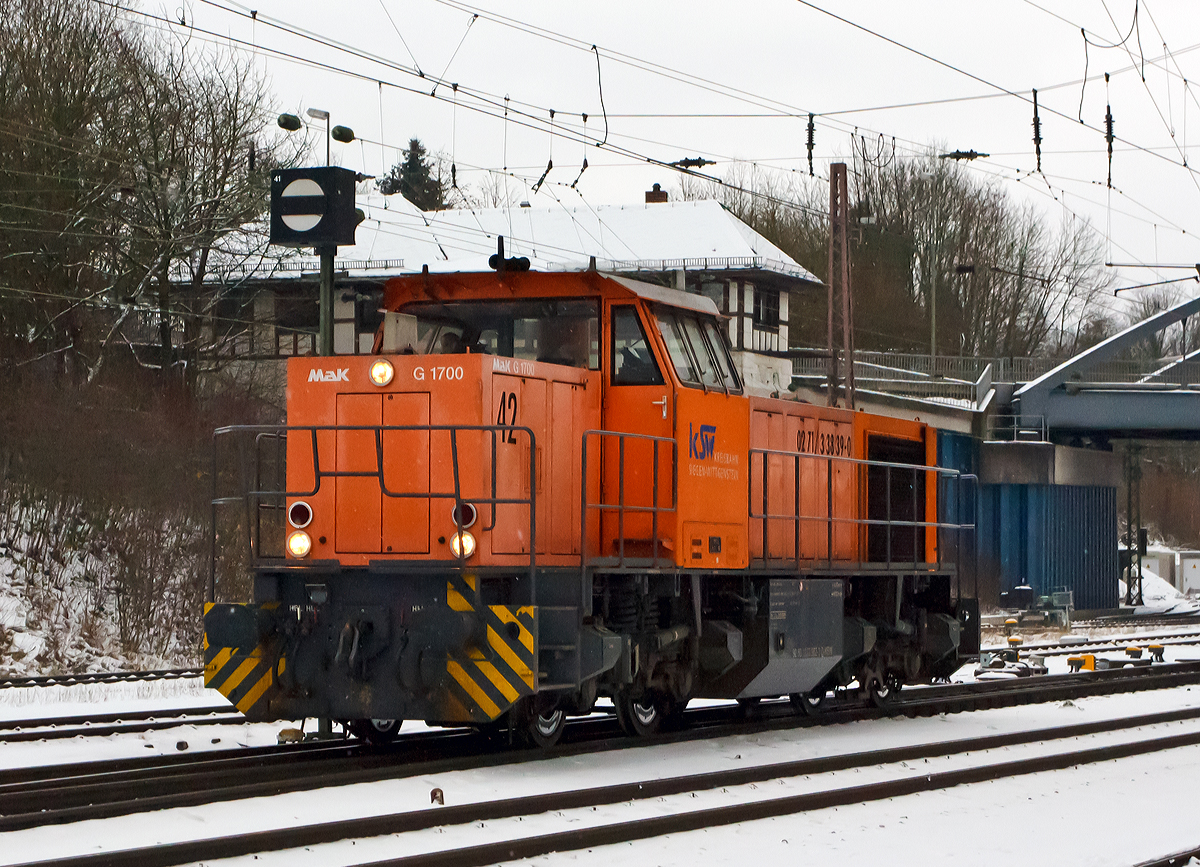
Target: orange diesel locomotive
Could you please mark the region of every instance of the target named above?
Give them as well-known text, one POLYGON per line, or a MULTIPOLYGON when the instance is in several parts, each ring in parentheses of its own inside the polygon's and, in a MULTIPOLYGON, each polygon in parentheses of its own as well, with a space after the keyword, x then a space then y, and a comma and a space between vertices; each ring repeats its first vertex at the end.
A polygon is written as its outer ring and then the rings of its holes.
POLYGON ((504 726, 544 746, 558 740, 566 715, 590 713, 599 695, 611 697, 623 729, 652 733, 695 696, 740 699, 790 695, 799 710, 812 710, 828 690, 857 681, 866 697, 883 703, 903 684, 948 676, 978 645, 977 606, 959 592, 957 535, 966 525, 939 517, 939 497, 959 482, 955 474, 935 468, 936 432, 925 424, 746 392, 715 305, 708 298, 589 270, 563 273, 501 272, 414 275, 388 281, 384 317, 372 355, 294 358, 288 361, 287 428, 243 427, 219 430, 218 442, 233 439, 250 462, 239 497, 214 497, 217 504, 239 503, 250 540, 253 602, 207 605, 205 617, 206 684, 223 692, 249 719, 333 718, 372 740, 388 739, 405 718, 449 725, 504 726))

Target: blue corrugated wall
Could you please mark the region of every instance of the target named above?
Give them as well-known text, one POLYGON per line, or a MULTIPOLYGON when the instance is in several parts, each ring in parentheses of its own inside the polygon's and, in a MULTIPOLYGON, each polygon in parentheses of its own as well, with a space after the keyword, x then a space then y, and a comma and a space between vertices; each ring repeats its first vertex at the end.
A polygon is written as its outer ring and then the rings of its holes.
MULTIPOLYGON (((989 592, 989 588, 979 586, 978 581, 976 534, 970 532, 939 531, 939 547, 943 557, 957 562, 964 583, 960 584, 962 595, 984 599, 989 592)), ((977 498, 978 484, 973 480, 940 477, 938 488, 938 521, 942 523, 970 524, 976 521, 978 510, 977 498)), ((977 472, 979 448, 979 441, 969 435, 941 430, 938 433, 938 466, 972 476, 977 472)), ((990 590, 990 596, 996 598, 998 591, 990 590)))
POLYGON ((1057 590, 1072 590, 1077 610, 1115 608, 1118 603, 1118 575, 1116 490, 1112 487, 1045 485, 985 485, 980 488, 979 520, 977 530, 980 569, 1001 592, 1025 583, 1032 587, 1036 595, 1047 595, 1057 590))
MULTIPOLYGON (((939 505, 939 520, 952 521, 969 515, 972 504, 976 521, 976 574, 979 598, 983 606, 998 605, 999 593, 1027 583, 1038 596, 1064 589, 1073 591, 1076 610, 1115 608, 1118 604, 1117 503, 1114 487, 1045 485, 978 485, 974 504, 959 502, 952 487, 944 485, 939 505)), ((977 472, 980 441, 967 435, 940 431, 938 435, 939 465, 966 473, 977 472)))

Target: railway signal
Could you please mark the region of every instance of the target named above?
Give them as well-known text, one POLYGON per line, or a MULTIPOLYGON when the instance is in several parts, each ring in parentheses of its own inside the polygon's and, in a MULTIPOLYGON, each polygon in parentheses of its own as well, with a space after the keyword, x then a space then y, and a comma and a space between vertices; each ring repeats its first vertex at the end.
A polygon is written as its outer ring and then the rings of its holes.
POLYGON ((364 218, 363 212, 355 207, 355 184, 369 177, 341 167, 326 166, 292 169, 279 169, 271 175, 270 243, 283 246, 313 248, 321 259, 319 346, 319 355, 332 355, 332 314, 333 266, 337 246, 355 244, 355 228, 364 218))

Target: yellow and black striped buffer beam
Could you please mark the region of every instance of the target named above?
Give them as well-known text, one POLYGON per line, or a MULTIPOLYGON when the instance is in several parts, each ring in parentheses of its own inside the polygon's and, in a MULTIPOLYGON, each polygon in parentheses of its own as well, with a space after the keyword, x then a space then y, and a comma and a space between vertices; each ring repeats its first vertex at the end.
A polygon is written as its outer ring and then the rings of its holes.
MULTIPOLYGON (((204 682, 206 687, 219 691, 249 720, 270 720, 269 701, 275 691, 279 677, 286 668, 286 660, 261 643, 251 647, 221 646, 225 642, 211 643, 207 631, 204 638, 204 682)), ((209 603, 206 607, 206 617, 213 606, 209 603)))
POLYGON ((479 601, 475 576, 455 576, 448 580, 447 603, 451 610, 461 613, 472 613, 478 618, 478 628, 474 630, 472 643, 452 650, 447 654, 445 710, 456 721, 481 723, 495 720, 520 698, 535 693, 537 686, 537 609, 532 606, 481 605, 479 601))

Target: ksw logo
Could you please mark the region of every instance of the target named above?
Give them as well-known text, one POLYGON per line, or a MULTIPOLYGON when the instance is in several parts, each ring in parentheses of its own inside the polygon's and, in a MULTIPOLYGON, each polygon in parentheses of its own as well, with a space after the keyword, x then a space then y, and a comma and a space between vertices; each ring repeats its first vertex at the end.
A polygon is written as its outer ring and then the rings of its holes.
POLYGON ((308 382, 348 382, 348 368, 333 370, 323 370, 317 369, 311 370, 308 378, 308 382))
POLYGON ((701 424, 698 432, 694 432, 691 423, 689 423, 689 456, 694 459, 704 460, 714 455, 715 445, 715 426, 701 424))

